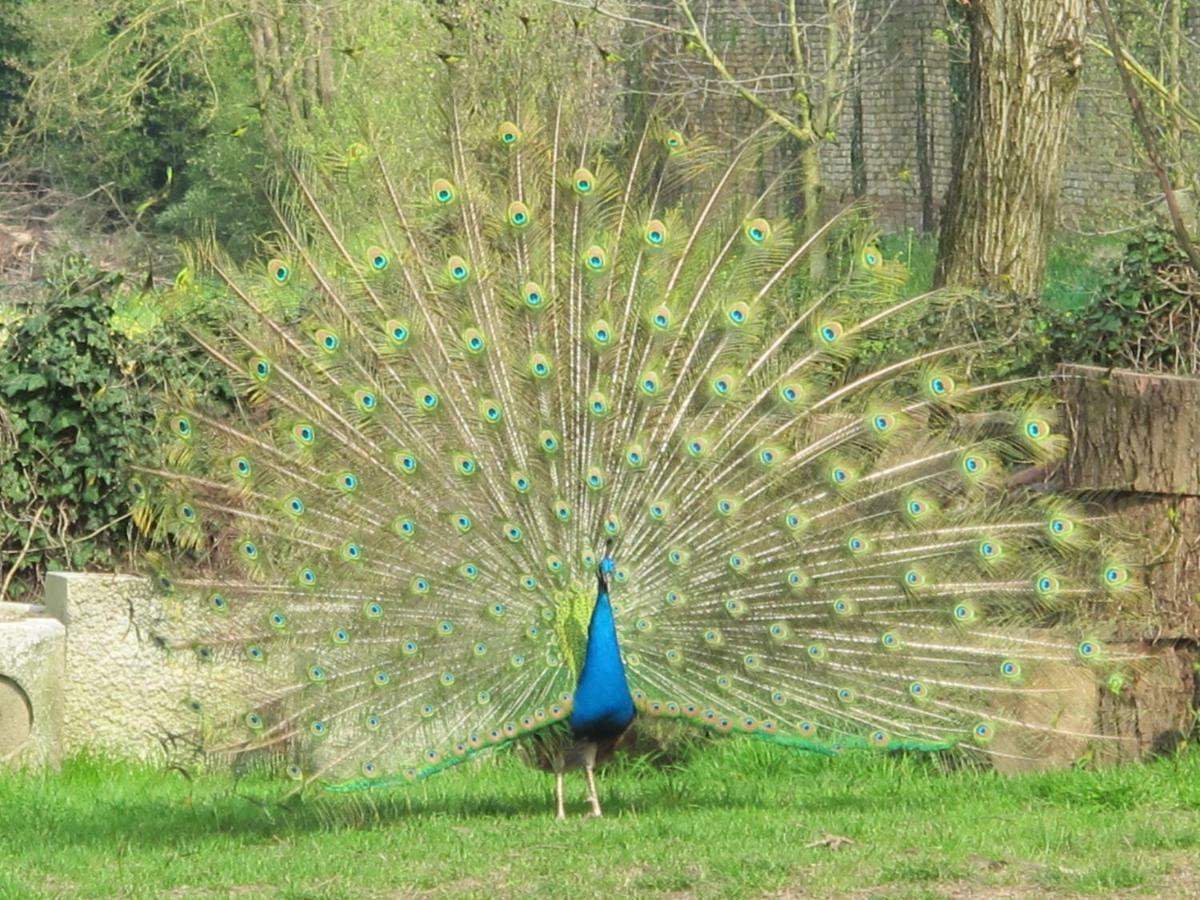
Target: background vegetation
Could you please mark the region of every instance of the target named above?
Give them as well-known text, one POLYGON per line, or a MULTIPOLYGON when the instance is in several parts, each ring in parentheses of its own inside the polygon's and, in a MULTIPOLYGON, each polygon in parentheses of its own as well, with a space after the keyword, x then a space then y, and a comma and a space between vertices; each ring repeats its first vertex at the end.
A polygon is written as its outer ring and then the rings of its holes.
MULTIPOLYGON (((616 102, 623 115, 637 116, 646 102, 638 87, 676 63, 753 114, 781 116, 806 174, 797 184, 798 208, 807 224, 820 189, 803 166, 820 163, 806 148, 826 142, 841 106, 832 95, 854 78, 856 2, 828 0, 801 27, 819 43, 845 51, 834 64, 797 56, 782 70, 792 93, 749 96, 720 72, 721 54, 732 36, 713 32, 706 5, 606 6, 537 0, 521 8, 463 2, 214 0, 58 0, 0 0, 0 434, 0 596, 33 601, 46 569, 130 566, 136 556, 135 533, 128 520, 128 462, 147 453, 155 391, 202 389, 221 394, 224 386, 189 347, 185 324, 220 311, 204 303, 207 286, 180 248, 218 243, 237 260, 256 257, 274 227, 265 195, 291 155, 344 145, 370 119, 377 139, 402 147, 419 168, 439 158, 437 127, 442 110, 429 87, 461 53, 486 58, 494 72, 520 72, 524 91, 557 90, 569 57, 592 53, 599 62, 598 103, 616 102)), ((1002 345, 987 357, 993 373, 1045 374, 1060 360, 1194 373, 1200 363, 1200 280, 1161 204, 1148 203, 1132 228, 1094 238, 1060 231, 1049 243, 1047 274, 1038 298, 994 292, 968 299, 960 316, 908 323, 861 346, 861 353, 971 336, 1002 345)), ((1181 197, 1196 197, 1196 82, 1187 73, 1197 47, 1189 23, 1200 14, 1187 0, 1124 0, 1114 4, 1126 46, 1113 49, 1095 27, 1088 35, 1102 63, 1116 53, 1128 59, 1151 129, 1181 197)), ((908 267, 908 292, 926 291, 934 282, 938 240, 932 234, 898 233, 879 237, 885 256, 908 267)), ((964 78, 973 22, 964 5, 951 4, 941 38, 955 46, 964 78)), ((836 274, 850 247, 838 234, 797 290, 811 290, 836 274)), ((1141 155, 1121 162, 1142 169, 1153 193, 1155 169, 1141 155)), ((487 103, 487 85, 460 85, 472 103, 487 103)), ((870 223, 855 217, 844 234, 859 235, 870 223)), ((968 115, 961 96, 954 97, 956 119, 968 115)), ((1132 117, 1116 125, 1138 135, 1132 117)))

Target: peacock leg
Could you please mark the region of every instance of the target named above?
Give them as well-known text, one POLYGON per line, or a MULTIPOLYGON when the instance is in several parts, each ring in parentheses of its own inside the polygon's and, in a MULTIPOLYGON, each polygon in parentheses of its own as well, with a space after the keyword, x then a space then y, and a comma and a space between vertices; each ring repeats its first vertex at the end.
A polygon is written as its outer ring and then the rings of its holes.
POLYGON ((594 765, 587 765, 585 769, 589 790, 589 799, 592 808, 591 815, 595 817, 602 817, 602 812, 599 801, 594 776, 594 765))
POLYGON ((556 820, 565 820, 564 795, 564 773, 560 770, 555 772, 556 788, 557 807, 556 820))
POLYGON ((601 817, 602 813, 598 797, 594 776, 598 748, 596 742, 589 742, 582 747, 582 755, 588 786, 588 799, 591 805, 591 815, 595 817, 601 817))

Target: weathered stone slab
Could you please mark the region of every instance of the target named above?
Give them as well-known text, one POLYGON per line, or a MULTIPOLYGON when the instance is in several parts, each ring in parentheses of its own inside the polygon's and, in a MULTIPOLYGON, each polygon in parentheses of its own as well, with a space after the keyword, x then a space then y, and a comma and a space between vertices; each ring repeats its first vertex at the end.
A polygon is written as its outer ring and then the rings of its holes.
POLYGON ((22 615, 18 617, 5 615, 0 603, 0 765, 12 765, 31 768, 56 767, 61 760, 64 704, 61 690, 65 672, 65 632, 61 623, 51 618, 22 615))
POLYGON ((1200 379, 1067 364, 1058 366, 1055 377, 1057 390, 1064 403, 1071 446, 1060 473, 1068 489, 1081 491, 1108 490, 1150 493, 1200 495, 1200 379))
POLYGON ((46 609, 66 626, 63 743, 67 754, 88 748, 140 759, 162 758, 164 735, 179 730, 180 711, 188 690, 179 672, 167 665, 167 657, 148 632, 147 624, 162 614, 145 578, 119 575, 53 573, 46 576, 46 609))

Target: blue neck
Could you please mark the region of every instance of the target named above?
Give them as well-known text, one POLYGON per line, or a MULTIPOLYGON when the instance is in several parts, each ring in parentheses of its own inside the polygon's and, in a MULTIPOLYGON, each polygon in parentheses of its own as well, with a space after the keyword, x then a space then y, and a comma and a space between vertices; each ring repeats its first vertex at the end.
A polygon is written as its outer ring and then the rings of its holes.
POLYGON ((571 729, 579 737, 596 740, 615 738, 625 731, 634 717, 635 711, 620 653, 612 610, 607 590, 601 588, 589 625, 587 647, 583 666, 574 695, 574 702, 570 720, 571 729))

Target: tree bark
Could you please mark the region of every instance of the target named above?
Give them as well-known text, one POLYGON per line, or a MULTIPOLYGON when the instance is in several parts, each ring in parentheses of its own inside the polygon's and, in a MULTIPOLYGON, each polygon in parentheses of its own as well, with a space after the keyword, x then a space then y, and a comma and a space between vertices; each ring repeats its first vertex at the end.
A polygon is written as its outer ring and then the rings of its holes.
POLYGON ((1037 296, 1042 288, 1048 239, 1054 226, 1068 131, 1082 63, 1086 32, 1087 0, 973 0, 967 10, 972 33, 965 133, 948 199, 941 237, 937 275, 938 283, 998 290, 1023 296, 1037 296))

